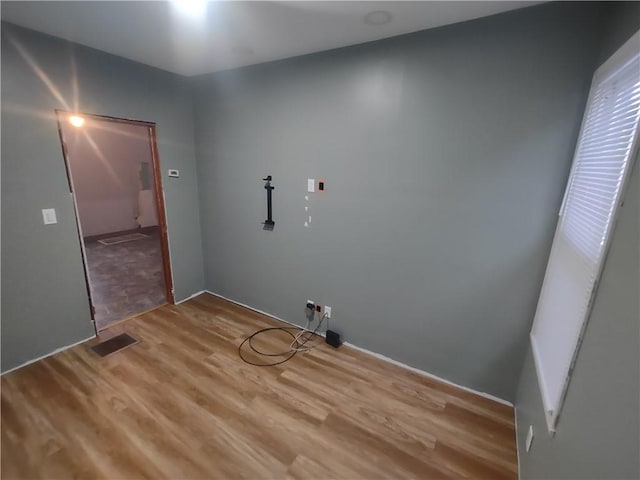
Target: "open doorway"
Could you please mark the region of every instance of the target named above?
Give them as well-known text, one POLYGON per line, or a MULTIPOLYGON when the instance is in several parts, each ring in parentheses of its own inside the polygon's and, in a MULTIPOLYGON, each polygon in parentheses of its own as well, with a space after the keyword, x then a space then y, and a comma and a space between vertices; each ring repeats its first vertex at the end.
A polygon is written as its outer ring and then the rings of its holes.
POLYGON ((115 323, 168 303, 174 303, 166 223, 159 163, 155 135, 155 124, 146 122, 93 115, 56 111, 61 142, 71 191, 73 195, 92 315, 97 332, 115 323))

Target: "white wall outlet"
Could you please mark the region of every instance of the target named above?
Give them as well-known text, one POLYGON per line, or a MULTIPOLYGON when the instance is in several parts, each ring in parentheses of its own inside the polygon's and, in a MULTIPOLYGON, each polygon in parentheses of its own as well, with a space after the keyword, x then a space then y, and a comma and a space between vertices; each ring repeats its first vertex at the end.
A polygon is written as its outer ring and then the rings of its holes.
POLYGON ((169 169, 168 172, 168 176, 171 177, 175 178, 179 178, 180 175, 179 170, 175 169, 169 169))
POLYGON ((57 223, 57 219, 55 209, 51 208, 52 209, 42 209, 43 221, 45 225, 51 224, 55 224, 57 223))
POLYGON ((332 314, 332 307, 330 306, 326 306, 325 304, 324 309, 324 311, 327 318, 331 318, 332 314))
POLYGON ((526 436, 525 444, 525 448, 527 453, 530 451, 532 443, 534 436, 534 430, 532 425, 530 425, 526 436))
POLYGON ((315 179, 308 178, 308 192, 311 193, 315 192, 315 179))

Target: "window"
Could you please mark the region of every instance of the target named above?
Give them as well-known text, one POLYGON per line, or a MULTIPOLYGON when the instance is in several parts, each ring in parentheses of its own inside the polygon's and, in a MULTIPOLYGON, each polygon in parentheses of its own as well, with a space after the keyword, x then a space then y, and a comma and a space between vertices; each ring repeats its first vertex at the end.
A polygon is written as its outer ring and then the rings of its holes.
POLYGON ((640 114, 640 31, 595 72, 571 172, 562 206, 531 333, 531 344, 549 432, 554 433, 582 335, 589 315, 614 223, 617 209, 621 201, 623 188, 636 152, 640 114))

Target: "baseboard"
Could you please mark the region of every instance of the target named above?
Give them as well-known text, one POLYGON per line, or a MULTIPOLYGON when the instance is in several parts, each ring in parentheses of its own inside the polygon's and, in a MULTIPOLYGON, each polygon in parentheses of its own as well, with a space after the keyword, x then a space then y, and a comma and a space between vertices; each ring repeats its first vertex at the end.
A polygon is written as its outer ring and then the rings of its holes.
POLYGON ((381 354, 369 350, 347 342, 344 343, 344 344, 382 360, 395 365, 411 371, 415 373, 457 388, 472 394, 483 397, 488 399, 508 406, 513 407, 513 403, 488 393, 476 390, 456 383, 430 373, 403 363, 381 354))
POLYGON ((34 359, 28 361, 22 364, 1 373, 0 372, 0 376, 7 374, 24 367, 66 350, 73 347, 81 344, 96 337, 95 333, 94 335, 85 339, 66 346, 57 349, 49 353, 34 359))
MULTIPOLYGON (((67 346, 59 348, 47 354, 37 358, 28 361, 22 364, 8 370, 0 373, 0 377, 1 376, 14 371, 48 357, 56 354, 61 352, 92 339, 97 337, 94 335, 85 339, 67 346)), ((186 298, 176 302, 176 305, 187 301, 195 297, 204 293, 210 293, 204 290, 203 290, 193 294, 186 298)), ((114 325, 114 324, 108 326, 110 327, 114 325)), ((134 316, 140 315, 139 313, 134 316)), ((120 321, 115 323, 121 323, 120 321)))
POLYGON ((194 293, 187 297, 181 300, 177 301, 175 301, 174 305, 178 305, 196 297, 204 293, 211 293, 205 290, 201 290, 201 291, 194 293))
MULTIPOLYGON (((403 363, 386 356, 358 346, 348 342, 343 343, 350 347, 384 361, 411 371, 425 377, 436 380, 445 384, 458 388, 462 390, 496 402, 507 406, 514 407, 513 403, 490 394, 483 392, 461 385, 455 383, 438 376, 419 369, 403 363)), ((300 328, 300 326, 271 314, 243 303, 208 290, 205 290, 201 293, 207 293, 248 309, 277 320, 300 328)))
POLYGON ((96 241, 112 237, 136 233, 149 234, 159 230, 159 226, 155 226, 141 227, 137 228, 114 232, 93 235, 82 237, 85 243, 96 241))
MULTIPOLYGON (((298 328, 302 328, 301 326, 286 320, 280 318, 274 315, 243 303, 238 301, 210 291, 205 289, 202 293, 206 293, 220 298, 253 311, 269 317, 279 321, 298 328)), ((318 335, 324 336, 323 332, 318 332, 318 335)))

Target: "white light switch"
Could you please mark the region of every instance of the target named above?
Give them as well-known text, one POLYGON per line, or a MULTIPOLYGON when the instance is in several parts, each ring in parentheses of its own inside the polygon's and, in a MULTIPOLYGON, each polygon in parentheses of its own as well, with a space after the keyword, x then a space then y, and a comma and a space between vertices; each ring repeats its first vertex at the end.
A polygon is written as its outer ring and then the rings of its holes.
POLYGON ((45 225, 50 224, 55 224, 57 223, 57 219, 55 209, 42 209, 43 220, 45 225))
POLYGON ((315 179, 308 179, 308 192, 312 193, 315 192, 315 179))
POLYGON ((179 170, 175 169, 169 169, 168 171, 168 175, 169 177, 178 178, 180 175, 179 170))

